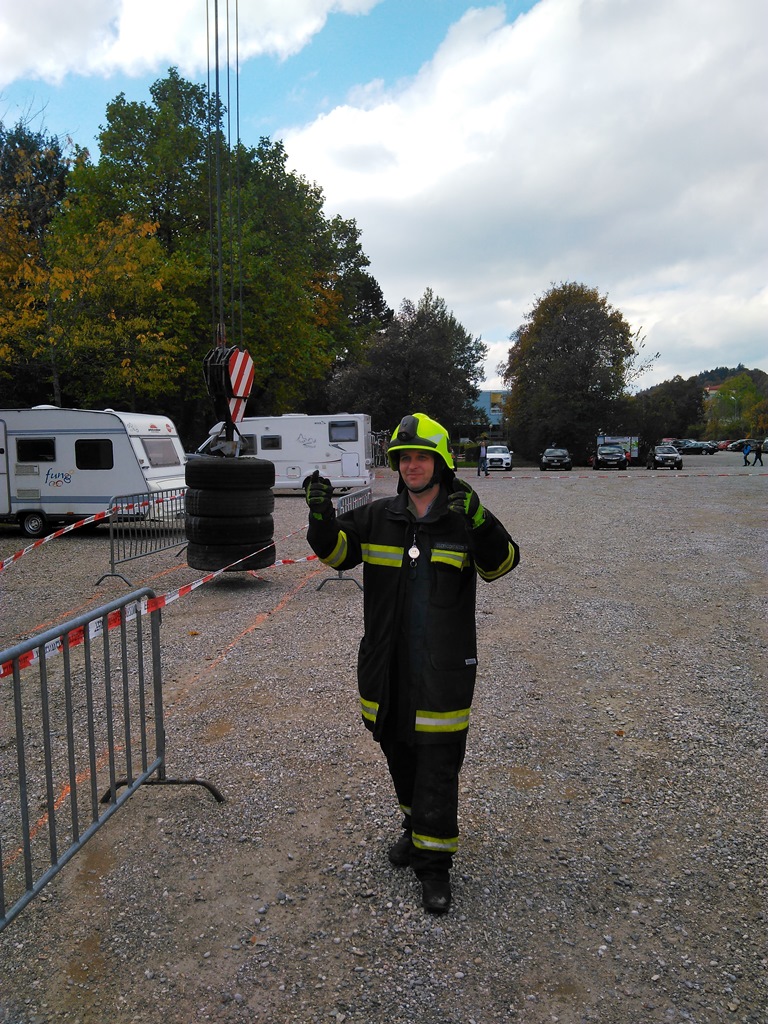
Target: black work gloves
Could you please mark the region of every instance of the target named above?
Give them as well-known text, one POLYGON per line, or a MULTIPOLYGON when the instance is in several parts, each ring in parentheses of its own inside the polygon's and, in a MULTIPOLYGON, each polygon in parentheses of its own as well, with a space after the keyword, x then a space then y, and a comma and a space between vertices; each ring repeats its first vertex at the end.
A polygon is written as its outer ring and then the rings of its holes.
POLYGON ((465 481, 455 478, 455 484, 457 490, 450 494, 448 500, 448 507, 450 511, 463 517, 470 528, 475 529, 485 521, 485 511, 476 493, 465 481))
POLYGON ((334 489, 330 481, 320 475, 319 470, 315 470, 312 475, 306 478, 303 483, 306 501, 312 517, 319 520, 332 518, 334 514, 332 499, 334 489))

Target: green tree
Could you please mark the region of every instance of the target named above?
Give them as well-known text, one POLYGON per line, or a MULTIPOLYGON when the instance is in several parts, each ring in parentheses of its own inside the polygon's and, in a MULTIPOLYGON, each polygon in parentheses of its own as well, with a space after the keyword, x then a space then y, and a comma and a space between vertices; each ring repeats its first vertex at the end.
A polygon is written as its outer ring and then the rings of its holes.
POLYGON ((528 457, 536 457, 543 448, 553 443, 569 447, 578 460, 593 449, 597 432, 615 433, 621 426, 617 419, 623 415, 622 399, 628 381, 644 371, 645 365, 638 365, 642 341, 619 312, 595 289, 574 282, 551 287, 526 316, 523 324, 512 334, 508 360, 499 366, 499 371, 510 392, 506 412, 516 448, 528 457))
POLYGON ((31 282, 50 273, 46 247, 51 225, 63 202, 70 159, 65 157, 58 139, 41 132, 33 132, 21 121, 12 129, 7 131, 0 122, 0 398, 4 403, 24 405, 36 401, 39 384, 41 350, 29 330, 29 319, 40 296, 31 287, 31 282))
MULTIPOLYGON (((355 320, 366 260, 355 221, 324 216, 322 190, 288 169, 283 145, 263 137, 256 148, 226 146, 221 127, 222 111, 199 87, 186 82, 172 68, 167 78, 151 86, 152 103, 130 103, 121 95, 107 107, 107 123, 100 136, 102 159, 79 174, 76 188, 95 198, 101 215, 108 219, 124 209, 156 224, 156 237, 169 257, 183 256, 199 273, 188 277, 188 292, 178 298, 197 304, 200 316, 185 320, 185 372, 177 382, 184 397, 209 425, 210 405, 200 394, 203 359, 223 324, 228 343, 248 348, 254 360, 255 378, 249 411, 276 413, 299 407, 306 393, 319 393, 337 360, 348 357, 359 345, 363 329, 355 320)), ((191 426, 195 416, 181 416, 191 426)))
POLYGON ((768 405, 765 396, 749 371, 743 370, 730 376, 721 385, 716 395, 709 404, 708 431, 713 435, 722 433, 735 439, 744 436, 758 437, 765 428, 765 416, 768 405))
POLYGON ((405 299, 399 311, 384 328, 371 334, 360 361, 339 369, 330 389, 335 409, 361 407, 370 412, 376 429, 389 430, 408 412, 423 411, 437 419, 451 432, 457 424, 477 419, 475 404, 478 397, 487 347, 479 338, 473 338, 448 310, 444 301, 427 289, 417 304, 405 299))
MULTIPOLYGON (((257 373, 249 411, 279 413, 311 401, 327 401, 326 383, 338 365, 355 359, 368 335, 390 316, 376 282, 370 277, 355 220, 325 216, 323 191, 289 169, 283 145, 263 138, 255 149, 225 143, 220 105, 173 70, 150 88, 150 103, 129 103, 122 94, 108 105, 98 164, 78 149, 73 166, 55 180, 60 191, 47 219, 17 198, 34 190, 6 189, 13 199, 0 204, 0 385, 19 380, 25 367, 37 392, 29 400, 125 403, 170 412, 187 438, 203 436, 213 412, 204 390, 203 359, 223 324, 228 342, 250 349, 257 373), (26 236, 40 223, 40 236, 33 245, 26 236)), ((19 181, 12 160, 5 160, 1 181, 19 181)), ((27 161, 29 181, 45 177, 27 161)))
POLYGON ((699 377, 684 379, 678 375, 671 379, 637 394, 630 401, 627 415, 631 432, 638 435, 648 444, 658 444, 663 437, 698 437, 703 431, 705 393, 699 377))
POLYGON ((360 315, 359 296, 365 284, 368 260, 361 249, 358 226, 351 220, 325 218, 323 191, 302 176, 288 171, 284 146, 263 138, 256 149, 244 152, 237 201, 247 214, 240 219, 240 233, 224 240, 224 264, 233 268, 226 280, 235 297, 234 341, 241 341, 254 358, 255 377, 251 411, 274 413, 300 408, 304 395, 321 390, 337 361, 346 359, 359 348, 361 338, 369 328, 355 319, 360 315))
MULTIPOLYGON (((180 326, 192 320, 188 298, 191 260, 184 254, 167 256, 157 241, 155 224, 134 215, 147 209, 137 202, 129 213, 110 190, 98 187, 104 180, 103 168, 93 166, 86 151, 77 150, 74 158, 64 160, 57 142, 18 129, 4 135, 0 176, 0 391, 3 401, 24 404, 49 401, 59 405, 109 404, 143 408, 174 392, 186 361, 178 342, 180 326)), ((198 283, 207 281, 207 266, 199 267, 198 283)))
POLYGON ((212 212, 210 208, 213 152, 221 142, 221 114, 202 86, 185 81, 172 67, 166 78, 156 81, 150 88, 151 103, 128 101, 122 92, 106 106, 106 122, 99 134, 100 157, 97 165, 89 164, 87 174, 70 182, 72 191, 82 188, 96 206, 101 219, 112 220, 129 213, 139 222, 149 221, 156 225, 157 238, 169 254, 196 238, 202 239, 204 248, 208 246, 212 212))
POLYGON ((25 234, 40 244, 50 222, 60 205, 64 196, 70 159, 65 158, 59 139, 41 132, 33 132, 21 121, 12 130, 6 130, 0 121, 0 213, 15 212, 23 223, 25 234))
POLYGON ((177 350, 177 332, 167 327, 180 319, 180 302, 173 302, 173 316, 163 317, 164 310, 178 282, 170 277, 171 260, 166 260, 149 224, 136 224, 128 214, 115 223, 99 222, 83 232, 77 228, 82 218, 67 211, 67 202, 52 223, 45 240, 42 259, 22 258, 10 269, 13 286, 0 316, 0 331, 8 323, 16 345, 0 345, 0 358, 11 370, 24 366, 35 375, 35 392, 29 401, 51 401, 55 404, 114 404, 133 408, 167 393, 173 386, 177 370, 169 356, 177 350))

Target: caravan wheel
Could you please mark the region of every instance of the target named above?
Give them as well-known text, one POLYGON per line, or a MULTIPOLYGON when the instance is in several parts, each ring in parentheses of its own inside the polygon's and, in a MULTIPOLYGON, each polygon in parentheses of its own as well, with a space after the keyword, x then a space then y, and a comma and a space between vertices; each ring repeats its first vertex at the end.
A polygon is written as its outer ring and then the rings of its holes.
POLYGON ((43 536, 50 532, 49 524, 45 515, 39 511, 29 511, 19 514, 19 523, 22 533, 26 536, 32 538, 38 538, 43 536))

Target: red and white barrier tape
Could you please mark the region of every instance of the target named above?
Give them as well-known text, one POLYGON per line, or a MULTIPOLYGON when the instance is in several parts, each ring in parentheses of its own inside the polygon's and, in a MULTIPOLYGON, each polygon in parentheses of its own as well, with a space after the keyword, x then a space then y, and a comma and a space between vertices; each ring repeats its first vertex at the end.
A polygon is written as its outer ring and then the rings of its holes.
MULTIPOLYGON (((148 600, 147 611, 152 612, 166 607, 181 597, 186 596, 193 591, 260 552, 256 551, 251 553, 221 569, 212 572, 192 583, 184 585, 177 590, 155 598, 148 600)), ((291 565, 318 559, 317 555, 312 554, 298 559, 281 559, 263 568, 269 569, 284 565, 291 565)), ((0 677, 2 674, 2 666, 0 666, 0 677)))
POLYGON ((130 503, 121 503, 71 524, 35 541, 30 545, 10 556, 0 562, 0 572, 23 556, 39 547, 87 525, 100 522, 110 517, 113 511, 124 513, 155 505, 159 505, 167 501, 177 501, 183 496, 184 492, 180 491, 165 498, 161 497, 153 500, 130 503))
POLYGON ((60 529, 55 532, 35 541, 30 545, 12 555, 0 562, 0 573, 8 566, 17 561, 23 556, 35 549, 77 529, 88 524, 101 521, 109 517, 111 510, 106 510, 97 513, 92 516, 60 529))
MULTIPOLYGON (((141 609, 141 614, 148 614, 166 607, 181 597, 185 596, 256 554, 257 550, 223 568, 210 573, 192 583, 184 585, 176 590, 154 598, 144 598, 139 602, 133 602, 125 606, 125 620, 129 621, 137 616, 137 608, 141 609)), ((47 659, 61 653, 64 647, 63 637, 58 637, 44 646, 43 657, 47 659)), ((18 659, 19 669, 25 668, 40 661, 40 648, 35 648, 18 659)), ((297 559, 280 559, 265 568, 272 568, 285 565, 290 565, 317 560, 318 556, 313 554, 297 559)), ((79 627, 68 634, 68 645, 70 649, 84 642, 86 634, 84 627, 79 627)), ((98 618, 88 624, 88 637, 92 638, 103 634, 103 619, 98 618)), ((107 631, 117 627, 121 624, 121 610, 116 610, 107 616, 107 631)), ((13 660, 0 664, 0 680, 13 674, 13 660)))
MULTIPOLYGON (((43 656, 45 660, 58 654, 62 653, 65 645, 62 637, 57 637, 42 647, 43 656)), ((19 668, 23 669, 40 661, 41 648, 35 648, 18 659, 19 668)), ((78 646, 83 643, 86 637, 86 628, 81 626, 68 634, 68 645, 70 649, 78 646)), ((126 622, 135 619, 137 612, 137 605, 141 607, 142 613, 146 612, 147 599, 140 602, 132 602, 124 607, 126 622)), ((87 634, 90 640, 103 634, 103 618, 93 620, 87 624, 87 634)), ((122 618, 120 610, 115 610, 107 616, 107 631, 119 626, 122 618)), ((13 671, 13 660, 0 664, 0 679, 11 675, 13 671)))

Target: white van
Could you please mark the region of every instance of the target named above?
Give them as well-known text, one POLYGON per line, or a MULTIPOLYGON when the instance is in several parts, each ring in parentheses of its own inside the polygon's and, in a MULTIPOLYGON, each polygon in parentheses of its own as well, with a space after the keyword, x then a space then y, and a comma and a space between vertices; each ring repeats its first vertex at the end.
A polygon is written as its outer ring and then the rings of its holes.
POLYGON ((301 490, 304 479, 316 470, 329 479, 336 489, 346 490, 371 486, 375 475, 370 415, 361 413, 330 415, 287 414, 273 417, 245 417, 237 424, 233 442, 226 441, 223 421, 211 428, 208 439, 198 448, 198 454, 232 456, 242 454, 254 455, 275 464, 275 490, 301 490))
POLYGON ((16 521, 27 536, 36 537, 46 534, 51 526, 81 519, 108 508, 113 497, 185 488, 185 454, 173 421, 163 416, 100 410, 64 409, 53 406, 39 406, 28 409, 0 409, 0 521, 16 521))

